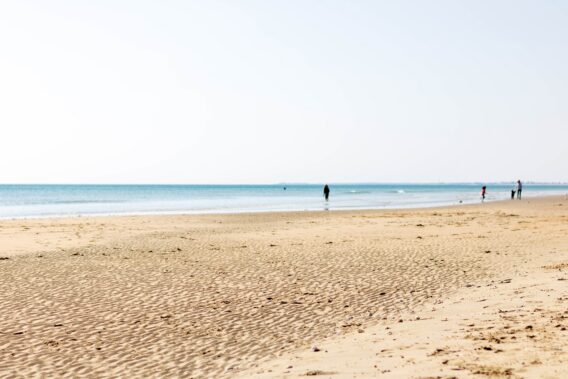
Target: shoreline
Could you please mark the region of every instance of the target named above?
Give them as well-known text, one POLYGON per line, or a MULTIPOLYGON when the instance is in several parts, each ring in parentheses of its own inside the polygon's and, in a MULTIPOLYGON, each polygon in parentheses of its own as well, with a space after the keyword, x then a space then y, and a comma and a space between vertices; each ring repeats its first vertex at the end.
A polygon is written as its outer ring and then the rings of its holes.
MULTIPOLYGON (((494 278, 526 276, 540 278, 539 266, 568 263, 568 200, 561 196, 433 208, 387 210, 294 212, 184 216, 128 216, 0 221, 0 273, 0 303, 5 315, 0 324, 4 343, 0 348, 0 376, 15 375, 145 377, 150 376, 228 378, 243 373, 284 374, 280 359, 310 352, 314 344, 330 351, 358 352, 349 347, 354 338, 397 328, 397 337, 419 333, 425 322, 409 322, 411 313, 425 319, 432 304, 451 299, 469 308, 485 304, 466 294, 479 286, 484 291, 494 278), (278 371, 269 372, 265 365, 277 364, 278 371)), ((327 362, 307 367, 299 360, 291 374, 303 375, 309 370, 348 372, 327 362)), ((377 366, 395 373, 409 362, 388 363, 378 356, 377 366)), ((530 296, 549 296, 554 299, 565 296, 552 286, 530 296)), ((561 358, 539 354, 541 362, 552 365, 561 358)), ((395 344, 390 347, 396 352, 409 350, 395 344)), ((491 327, 489 318, 474 323, 491 327)), ((425 359, 438 369, 442 362, 425 359)), ((507 292, 502 299, 520 299, 507 292)), ((445 333, 427 336, 443 340, 445 333)), ((441 326, 449 325, 436 313, 441 326)), ((507 365, 516 372, 519 366, 507 365)))
MULTIPOLYGON (((291 185, 284 191, 281 186, 269 185, 235 186, 206 185, 196 186, 188 185, 172 186, 150 185, 58 185, 0 186, 0 220, 81 217, 176 215, 224 214, 233 213, 298 212, 327 210, 377 210, 427 208, 465 204, 474 204, 480 202, 480 185, 468 183, 417 184, 392 183, 388 184, 337 184, 331 188, 331 201, 325 202, 319 185, 291 185)), ((526 198, 554 195, 568 195, 568 185, 554 184, 527 184, 524 194, 526 198)), ((488 184, 487 202, 506 200, 510 198, 511 187, 503 183, 488 184)))
MULTIPOLYGON (((484 202, 467 202, 447 204, 437 204, 429 206, 390 207, 367 208, 369 207, 353 208, 348 207, 332 209, 306 209, 302 210, 298 209, 282 210, 248 210, 229 212, 223 210, 203 212, 197 211, 193 212, 189 211, 176 211, 136 212, 88 214, 49 215, 6 217, 0 217, 0 223, 12 221, 30 221, 53 220, 78 219, 91 219, 121 217, 149 217, 208 216, 250 215, 263 214, 296 214, 338 212, 379 212, 425 210, 445 209, 447 208, 471 206, 481 206, 484 204, 491 204, 506 203, 519 200, 499 199, 497 200, 487 200, 484 202)), ((547 195, 525 196, 521 201, 534 201, 550 199, 568 199, 568 194, 551 194, 547 195)))

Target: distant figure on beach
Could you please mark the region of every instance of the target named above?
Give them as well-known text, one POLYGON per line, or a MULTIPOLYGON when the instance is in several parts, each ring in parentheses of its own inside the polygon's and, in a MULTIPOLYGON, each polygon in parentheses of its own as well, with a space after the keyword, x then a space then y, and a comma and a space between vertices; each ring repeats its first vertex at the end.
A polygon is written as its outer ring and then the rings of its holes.
POLYGON ((517 180, 516 190, 517 194, 517 199, 521 200, 522 184, 520 180, 517 180))
POLYGON ((514 187, 511 191, 511 199, 514 199, 515 198, 515 194, 516 192, 514 187))
POLYGON ((482 186, 481 195, 482 199, 482 203, 484 201, 486 194, 486 186, 482 186))
POLYGON ((330 189, 328 185, 326 184, 324 187, 323 191, 326 202, 329 198, 330 189))

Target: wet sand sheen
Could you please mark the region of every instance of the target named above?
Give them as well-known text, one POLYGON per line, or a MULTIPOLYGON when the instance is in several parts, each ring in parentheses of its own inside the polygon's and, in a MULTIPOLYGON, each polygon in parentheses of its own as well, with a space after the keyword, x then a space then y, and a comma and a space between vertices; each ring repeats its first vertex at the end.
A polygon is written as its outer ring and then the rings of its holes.
POLYGON ((0 299, 4 317, 0 321, 0 376, 17 375, 137 377, 227 377, 292 350, 309 346, 328 337, 352 333, 396 319, 449 296, 473 282, 524 270, 532 256, 567 247, 567 202, 561 197, 437 209, 390 211, 310 212, 236 215, 115 217, 6 221, 0 223, 0 258, 0 299))

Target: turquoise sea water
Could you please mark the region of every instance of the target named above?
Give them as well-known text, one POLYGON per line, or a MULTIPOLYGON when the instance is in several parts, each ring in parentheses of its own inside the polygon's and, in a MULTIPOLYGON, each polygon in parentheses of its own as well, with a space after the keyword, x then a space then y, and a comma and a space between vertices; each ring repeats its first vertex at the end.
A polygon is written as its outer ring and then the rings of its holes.
MULTIPOLYGON (((331 190, 330 200, 326 202, 321 194, 323 185, 315 184, 236 185, 0 185, 0 218, 15 218, 61 216, 124 214, 216 213, 306 210, 372 209, 422 207, 480 202, 481 183, 465 184, 330 184, 331 190)), ((568 185, 525 184, 522 197, 568 193, 568 185)), ((508 199, 514 184, 487 184, 487 201, 508 199)))

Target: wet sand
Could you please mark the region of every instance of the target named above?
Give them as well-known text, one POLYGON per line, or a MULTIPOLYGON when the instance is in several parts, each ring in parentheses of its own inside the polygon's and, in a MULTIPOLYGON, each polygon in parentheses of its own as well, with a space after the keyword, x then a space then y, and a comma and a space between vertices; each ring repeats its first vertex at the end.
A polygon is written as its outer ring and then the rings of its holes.
POLYGON ((0 376, 93 377, 302 377, 307 374, 325 377, 529 376, 563 377, 567 350, 567 318, 568 240, 568 202, 563 196, 467 206, 415 210, 276 213, 232 215, 183 216, 142 216, 1 221, 0 226, 0 307, 0 376))

